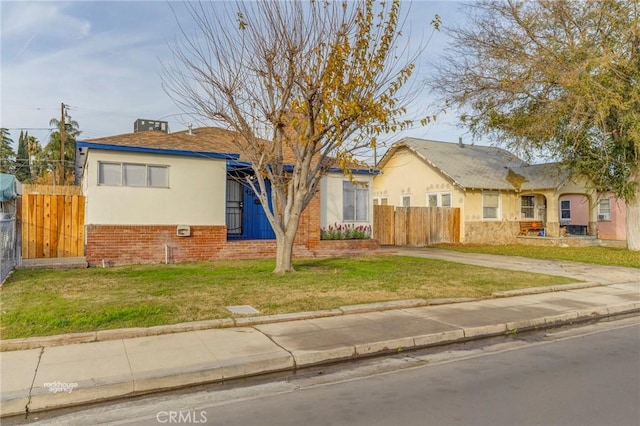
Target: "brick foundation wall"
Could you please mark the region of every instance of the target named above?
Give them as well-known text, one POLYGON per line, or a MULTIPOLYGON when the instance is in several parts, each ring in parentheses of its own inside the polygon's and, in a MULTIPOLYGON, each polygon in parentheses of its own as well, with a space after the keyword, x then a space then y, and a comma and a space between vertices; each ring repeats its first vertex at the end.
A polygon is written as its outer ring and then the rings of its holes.
MULTIPOLYGON (((239 240, 227 241, 226 226, 191 226, 191 235, 187 237, 176 236, 177 225, 86 225, 86 257, 90 266, 101 266, 103 261, 108 266, 130 264, 199 261, 222 259, 239 259, 276 258, 276 240, 239 240)), ((375 240, 354 240, 320 241, 320 198, 318 192, 301 216, 297 235, 294 244, 294 257, 307 257, 327 255, 379 249, 379 243, 375 240)))
POLYGON ((214 259, 222 250, 226 243, 226 226, 191 226, 191 235, 187 237, 180 237, 176 235, 177 225, 88 225, 86 229, 86 255, 89 265, 101 265, 103 260, 108 265, 115 265, 145 263, 165 263, 165 246, 167 246, 167 261, 172 262, 179 262, 214 259))
MULTIPOLYGON (((176 236, 176 225, 88 225, 86 231, 87 240, 86 255, 89 266, 101 266, 103 261, 108 266, 132 264, 197 261, 221 259, 241 259, 276 258, 276 240, 242 240, 226 241, 226 226, 191 226, 191 235, 187 237, 176 236)), ((301 229, 294 244, 294 257, 307 257, 345 254, 379 249, 378 240, 341 240, 319 241, 319 228, 313 230, 310 223, 306 223, 301 229), (307 244, 303 244, 306 235, 307 244), (316 233, 318 238, 313 238, 316 233)))
POLYGON ((370 251, 375 251, 381 248, 378 240, 372 239, 355 239, 351 240, 319 240, 314 253, 316 255, 340 255, 354 253, 358 253, 370 251))

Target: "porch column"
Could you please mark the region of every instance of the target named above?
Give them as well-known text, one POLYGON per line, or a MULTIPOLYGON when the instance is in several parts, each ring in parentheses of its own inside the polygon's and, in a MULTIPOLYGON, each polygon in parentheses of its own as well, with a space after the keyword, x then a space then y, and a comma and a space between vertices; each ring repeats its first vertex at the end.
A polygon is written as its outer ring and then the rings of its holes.
POLYGON ((585 194, 589 201, 589 217, 587 233, 590 236, 597 236, 597 225, 598 203, 598 197, 596 192, 591 194, 585 194))
POLYGON ((559 199, 558 195, 553 192, 544 193, 547 201, 547 207, 545 229, 545 233, 547 237, 553 237, 555 238, 560 237, 559 214, 559 199))

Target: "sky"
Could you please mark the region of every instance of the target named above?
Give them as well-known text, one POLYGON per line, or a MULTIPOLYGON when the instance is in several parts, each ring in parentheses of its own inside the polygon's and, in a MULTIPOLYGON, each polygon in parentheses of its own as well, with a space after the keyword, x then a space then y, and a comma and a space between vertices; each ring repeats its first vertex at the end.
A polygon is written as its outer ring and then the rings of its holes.
MULTIPOLYGON (((61 102, 68 106, 68 115, 79 124, 81 140, 133 132, 133 124, 137 118, 168 121, 171 132, 183 130, 194 120, 184 115, 162 88, 161 63, 171 61, 170 43, 179 35, 176 17, 188 30, 190 19, 178 2, 156 1, 0 1, 0 127, 8 128, 16 148, 20 130, 26 130, 45 146, 52 130, 49 123, 52 118, 60 119, 61 102)), ((414 0, 407 27, 411 34, 421 33, 437 13, 445 25, 458 23, 465 18, 458 2, 414 0)), ((405 136, 455 142, 462 136, 467 143, 472 141, 467 130, 458 127, 455 114, 438 115, 435 124, 419 125, 401 134, 387 136, 387 145, 405 136)), ((434 35, 420 60, 416 79, 429 78, 428 61, 438 57, 445 49, 448 37, 443 30, 434 35)), ((415 107, 421 111, 435 112, 429 93, 419 95, 415 107)))

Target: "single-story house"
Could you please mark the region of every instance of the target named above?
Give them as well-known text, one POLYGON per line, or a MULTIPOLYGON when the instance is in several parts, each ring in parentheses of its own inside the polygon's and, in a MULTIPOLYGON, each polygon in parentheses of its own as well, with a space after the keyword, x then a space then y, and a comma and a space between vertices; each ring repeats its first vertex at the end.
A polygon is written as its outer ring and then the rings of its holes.
POLYGON ((537 236, 558 237, 566 233, 566 229, 561 229, 561 202, 567 195, 578 195, 587 201, 586 234, 595 236, 599 225, 598 214, 599 197, 583 182, 577 182, 570 179, 559 163, 529 164, 507 151, 496 147, 442 142, 413 138, 404 138, 391 146, 378 165, 380 172, 374 179, 374 204, 401 206, 442 207, 458 207, 461 211, 461 241, 469 243, 491 243, 502 244, 515 242, 520 236, 537 236))
MULTIPOLYGON (((238 134, 221 128, 208 127, 168 133, 166 123, 150 121, 158 130, 144 130, 137 120, 134 133, 80 141, 76 143, 76 176, 86 198, 85 216, 86 255, 89 265, 170 262, 236 258, 275 257, 275 236, 258 200, 242 178, 253 173, 241 153, 234 152, 233 140, 238 134)), ((312 256, 344 250, 376 248, 376 240, 323 241, 320 237, 321 229, 336 223, 370 227, 373 221, 372 193, 373 175, 369 170, 354 170, 354 180, 363 183, 355 185, 341 170, 333 169, 322 180, 319 192, 303 214, 294 247, 294 256, 312 256)))
MULTIPOLYGON (((595 205, 597 220, 597 234, 598 238, 606 240, 626 240, 626 229, 625 225, 626 217, 626 205, 624 200, 617 198, 612 194, 607 192, 599 194, 595 205)), ((587 235, 590 216, 590 208, 589 199, 583 195, 573 194, 567 194, 560 197, 559 202, 559 218, 561 229, 565 234, 572 235, 587 235)))

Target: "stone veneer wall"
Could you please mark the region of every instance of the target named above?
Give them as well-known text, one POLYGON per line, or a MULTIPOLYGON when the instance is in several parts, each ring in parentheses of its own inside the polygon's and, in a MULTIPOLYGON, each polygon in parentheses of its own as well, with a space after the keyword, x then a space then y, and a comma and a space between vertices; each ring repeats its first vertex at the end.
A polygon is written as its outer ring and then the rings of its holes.
POLYGON ((465 233, 464 242, 474 244, 514 244, 519 233, 519 223, 508 221, 485 221, 483 222, 465 222, 465 233))

